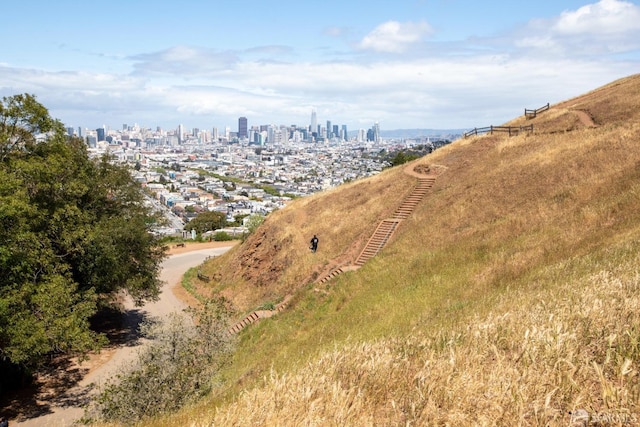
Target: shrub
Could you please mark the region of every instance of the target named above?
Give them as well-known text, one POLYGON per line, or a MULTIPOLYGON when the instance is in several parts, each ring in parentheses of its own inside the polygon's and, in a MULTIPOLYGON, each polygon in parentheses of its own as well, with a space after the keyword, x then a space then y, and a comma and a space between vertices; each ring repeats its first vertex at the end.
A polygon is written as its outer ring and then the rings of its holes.
POLYGON ((117 375, 100 390, 88 410, 86 417, 90 421, 100 419, 130 424, 147 417, 173 411, 207 394, 216 384, 216 375, 221 366, 225 363, 232 350, 232 337, 227 333, 229 313, 224 300, 208 300, 200 310, 189 310, 191 316, 185 314, 173 313, 166 322, 153 321, 144 323, 141 327, 142 334, 152 340, 144 347, 132 368, 117 375))
POLYGON ((228 234, 229 233, 223 232, 217 232, 216 234, 215 232, 214 239, 216 241, 228 241, 233 240, 233 237, 228 234))
POLYGON ((263 215, 257 214, 252 214, 248 219, 246 225, 250 234, 252 233, 264 222, 265 218, 263 215))

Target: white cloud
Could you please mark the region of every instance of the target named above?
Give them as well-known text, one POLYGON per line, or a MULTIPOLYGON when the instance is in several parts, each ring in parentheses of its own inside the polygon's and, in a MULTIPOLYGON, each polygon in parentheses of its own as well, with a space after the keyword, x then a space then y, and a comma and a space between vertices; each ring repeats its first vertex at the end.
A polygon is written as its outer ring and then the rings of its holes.
POLYGON ((137 74, 157 74, 187 76, 192 77, 200 75, 212 75, 233 68, 239 59, 237 53, 230 51, 218 51, 213 49, 181 45, 168 48, 161 51, 136 55, 128 58, 134 62, 134 68, 137 74))
POLYGON ((627 1, 617 0, 600 0, 599 2, 587 5, 573 11, 565 11, 559 16, 553 19, 545 20, 532 20, 526 28, 515 39, 514 45, 519 48, 532 48, 550 54, 566 56, 595 56, 599 55, 632 52, 640 49, 640 7, 627 1))
POLYGON ((332 26, 325 29, 324 33, 329 36, 334 37, 342 37, 350 34, 350 30, 348 29, 349 28, 332 26))
POLYGON ((552 30, 558 34, 589 34, 593 35, 614 34, 622 34, 630 32, 637 32, 640 28, 640 8, 632 3, 626 1, 612 0, 601 0, 597 3, 583 6, 575 11, 566 11, 562 13, 553 27, 552 30))
POLYGON ((359 45, 360 49, 371 50, 379 52, 396 53, 401 53, 405 51, 412 45, 421 41, 426 36, 434 32, 429 24, 425 22, 420 22, 416 23, 410 22, 402 23, 395 21, 389 21, 380 25, 362 39, 359 45))
MULTIPOLYGON (((312 104, 321 118, 347 124, 351 128, 366 127, 378 120, 384 128, 419 127, 443 128, 483 126, 502 123, 520 114, 522 109, 561 101, 628 74, 630 65, 583 60, 485 54, 460 58, 378 60, 372 63, 340 62, 263 63, 239 62, 232 74, 211 79, 201 78, 194 85, 189 79, 157 78, 152 75, 132 77, 94 73, 51 73, 0 67, 0 82, 9 84, 30 81, 29 92, 35 93, 43 104, 51 109, 52 115, 71 125, 98 126, 106 122, 112 125, 134 121, 151 126, 171 127, 181 123, 189 127, 223 126, 236 123, 239 116, 248 116, 253 124, 307 124, 312 104)), ((13 95, 0 85, 0 95, 13 95)))
POLYGON ((519 47, 530 48, 542 49, 549 50, 555 50, 557 46, 556 41, 551 37, 547 35, 539 36, 533 36, 523 37, 522 39, 516 40, 515 44, 519 47))

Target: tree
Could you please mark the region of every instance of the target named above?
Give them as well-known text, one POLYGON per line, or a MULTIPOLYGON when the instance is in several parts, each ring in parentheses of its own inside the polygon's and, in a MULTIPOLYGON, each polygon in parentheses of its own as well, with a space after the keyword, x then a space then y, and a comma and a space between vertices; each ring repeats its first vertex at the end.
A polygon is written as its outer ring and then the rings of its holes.
POLYGON ((98 347, 102 342, 101 337, 89 329, 89 318, 96 312, 101 300, 106 300, 125 289, 139 305, 146 300, 157 298, 160 283, 158 277, 161 262, 164 256, 160 244, 149 231, 156 219, 143 202, 143 193, 126 168, 111 164, 106 157, 98 160, 90 160, 82 139, 67 137, 60 122, 50 118, 47 110, 31 94, 3 98, 0 104, 0 362, 36 367, 51 353, 82 353, 98 347))
POLYGON ((5 161, 8 155, 33 146, 36 140, 36 135, 51 131, 61 124, 50 118, 45 107, 38 103, 33 95, 26 94, 10 97, 3 97, 3 101, 0 104, 0 161, 5 161))
POLYGON ((418 158, 419 158, 419 156, 414 154, 407 154, 402 151, 400 151, 396 153, 396 154, 391 160, 392 167, 393 166, 397 166, 414 160, 418 158))
POLYGON ((251 214, 246 223, 247 229, 248 227, 249 234, 251 234, 264 222, 265 218, 265 216, 258 214, 251 214))
POLYGON ((185 225, 184 229, 187 231, 195 230, 199 234, 219 229, 224 227, 227 225, 225 213, 210 211, 206 211, 199 214, 185 225))

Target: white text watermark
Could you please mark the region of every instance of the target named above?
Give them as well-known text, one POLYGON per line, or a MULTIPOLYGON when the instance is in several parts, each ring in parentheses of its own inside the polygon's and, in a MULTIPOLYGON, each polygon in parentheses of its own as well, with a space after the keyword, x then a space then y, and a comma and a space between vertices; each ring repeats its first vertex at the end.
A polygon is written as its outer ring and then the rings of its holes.
POLYGON ((631 414, 624 412, 589 412, 583 408, 568 412, 571 415, 569 427, 580 427, 616 425, 638 425, 638 418, 635 414, 631 414))

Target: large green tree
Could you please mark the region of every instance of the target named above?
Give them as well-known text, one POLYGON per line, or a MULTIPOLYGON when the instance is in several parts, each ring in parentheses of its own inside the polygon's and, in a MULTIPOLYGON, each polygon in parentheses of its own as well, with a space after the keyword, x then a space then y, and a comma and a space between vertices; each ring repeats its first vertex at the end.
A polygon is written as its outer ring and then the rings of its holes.
POLYGON ((227 225, 226 216, 224 213, 213 211, 206 211, 199 214, 185 225, 184 229, 188 231, 195 230, 199 234, 223 228, 227 225))
POLYGON ((26 94, 3 98, 0 104, 0 362, 18 364, 29 367, 36 366, 53 353, 83 353, 99 345, 101 338, 89 328, 89 319, 96 311, 101 299, 109 299, 121 290, 128 292, 138 304, 158 297, 160 283, 158 275, 163 255, 160 243, 148 232, 155 219, 143 202, 144 194, 125 168, 110 163, 106 157, 91 160, 81 139, 67 137, 62 123, 51 118, 46 108, 37 102, 34 96, 26 94))

